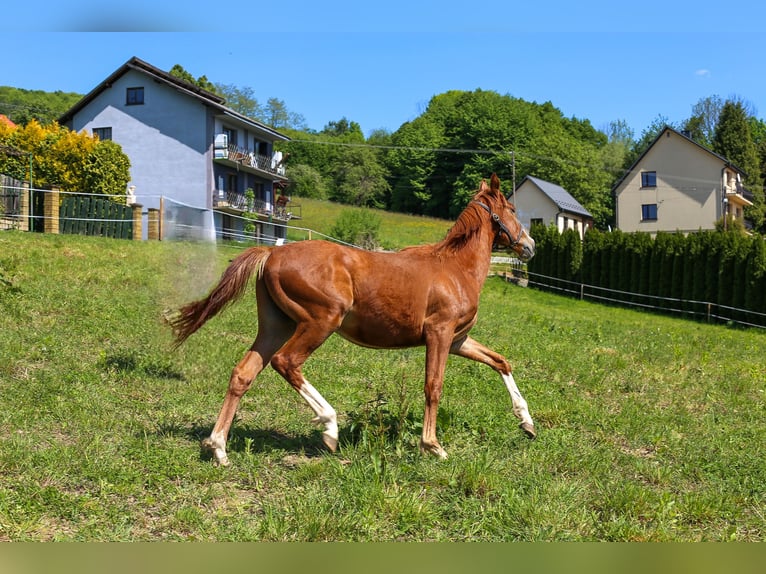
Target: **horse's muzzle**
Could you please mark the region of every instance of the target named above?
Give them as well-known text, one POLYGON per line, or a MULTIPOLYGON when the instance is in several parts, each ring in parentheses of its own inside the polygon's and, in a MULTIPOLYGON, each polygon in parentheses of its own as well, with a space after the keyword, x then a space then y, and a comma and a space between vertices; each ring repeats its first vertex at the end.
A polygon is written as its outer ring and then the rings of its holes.
POLYGON ((518 243, 517 248, 521 248, 517 252, 520 258, 525 262, 529 260, 534 256, 535 252, 535 243, 534 239, 525 232, 522 240, 518 243))

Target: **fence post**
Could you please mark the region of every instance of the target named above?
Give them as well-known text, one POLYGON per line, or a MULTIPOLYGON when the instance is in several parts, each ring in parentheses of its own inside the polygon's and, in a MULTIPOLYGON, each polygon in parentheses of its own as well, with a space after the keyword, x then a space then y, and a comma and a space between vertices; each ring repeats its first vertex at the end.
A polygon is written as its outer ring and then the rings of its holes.
POLYGON ((148 208, 148 240, 159 240, 159 208, 148 208))
POLYGON ((30 186, 28 182, 23 182, 22 185, 20 200, 19 229, 22 231, 29 231, 31 226, 30 221, 30 186))
POLYGON ((142 240, 142 205, 140 204, 134 203, 130 206, 132 207, 132 218, 133 222, 132 229, 132 239, 138 241, 142 240))
POLYGON ((160 196, 159 202, 158 223, 158 239, 163 241, 164 235, 164 212, 165 214, 164 205, 164 196, 160 196))
POLYGON ((59 187, 52 187, 50 191, 45 193, 44 200, 44 206, 43 210, 44 216, 44 233, 57 234, 59 233, 59 187))

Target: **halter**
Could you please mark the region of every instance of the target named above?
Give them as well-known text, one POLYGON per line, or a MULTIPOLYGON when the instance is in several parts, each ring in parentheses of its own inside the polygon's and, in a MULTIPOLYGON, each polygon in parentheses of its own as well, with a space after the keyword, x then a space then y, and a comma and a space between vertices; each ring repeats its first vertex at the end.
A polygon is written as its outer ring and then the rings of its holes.
POLYGON ((495 233, 495 244, 497 243, 496 239, 501 233, 506 235, 510 243, 509 248, 512 248, 519 244, 524 231, 523 226, 519 225, 519 232, 518 237, 514 240, 510 232, 497 214, 493 212, 489 206, 477 200, 472 201, 477 204, 487 211, 490 215, 492 220, 499 226, 499 230, 495 233))

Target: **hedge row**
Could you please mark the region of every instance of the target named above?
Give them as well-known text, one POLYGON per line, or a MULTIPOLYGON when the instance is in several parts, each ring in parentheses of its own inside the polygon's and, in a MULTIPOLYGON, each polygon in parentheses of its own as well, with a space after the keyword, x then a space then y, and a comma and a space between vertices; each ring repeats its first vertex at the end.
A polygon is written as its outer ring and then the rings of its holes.
POLYGON ((589 229, 582 242, 572 229, 560 234, 555 227, 534 226, 530 233, 537 243, 536 256, 527 264, 531 282, 537 286, 569 291, 583 297, 602 298, 627 303, 766 326, 766 248, 763 236, 729 232, 703 231, 687 235, 661 232, 654 238, 645 233, 603 232, 589 229))

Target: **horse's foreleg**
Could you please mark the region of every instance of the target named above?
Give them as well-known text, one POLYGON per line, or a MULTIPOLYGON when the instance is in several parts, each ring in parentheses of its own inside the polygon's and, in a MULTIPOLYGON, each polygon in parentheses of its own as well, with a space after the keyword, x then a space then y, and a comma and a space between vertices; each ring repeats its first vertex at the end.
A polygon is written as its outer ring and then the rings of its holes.
POLYGON ((209 452, 215 457, 216 463, 222 466, 227 466, 229 462, 226 452, 226 444, 229 431, 241 398, 250 387, 254 379, 262 370, 264 366, 264 359, 260 353, 251 349, 232 371, 227 392, 218 418, 210 436, 202 441, 202 448, 209 452))
POLYGON ((322 439, 324 443, 331 452, 335 452, 338 445, 338 433, 337 416, 336 412, 333 408, 311 384, 304 378, 301 385, 297 390, 300 395, 314 412, 316 416, 312 419, 312 423, 317 424, 323 424, 325 428, 322 435, 322 439))
POLYGON ((297 330, 295 335, 274 356, 271 361, 272 366, 298 393, 306 402, 316 415, 312 420, 313 423, 324 425, 322 440, 330 451, 335 452, 338 445, 338 435, 337 414, 333 408, 324 398, 303 376, 301 367, 310 354, 324 342, 330 333, 323 330, 314 331, 306 326, 301 326, 297 330))
POLYGON ((509 362, 501 355, 469 337, 454 342, 449 353, 488 365, 500 374, 510 395, 514 414, 521 422, 519 426, 529 438, 536 438, 534 423, 529 413, 527 402, 521 394, 514 380, 509 362))
POLYGON ((425 398, 425 406, 423 426, 420 444, 420 452, 433 454, 442 459, 447 459, 447 454, 438 441, 436 434, 436 425, 440 398, 442 393, 444 372, 448 353, 445 345, 435 342, 426 346, 426 378, 424 390, 425 398))

